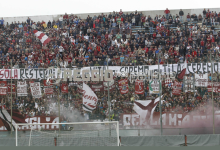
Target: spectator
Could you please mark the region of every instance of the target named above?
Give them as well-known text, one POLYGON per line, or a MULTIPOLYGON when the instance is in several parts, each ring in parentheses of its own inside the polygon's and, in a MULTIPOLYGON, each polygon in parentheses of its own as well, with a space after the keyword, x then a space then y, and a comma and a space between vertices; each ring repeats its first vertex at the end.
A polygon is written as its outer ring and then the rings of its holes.
POLYGON ((181 8, 179 12, 180 20, 181 24, 183 21, 184 11, 183 13, 182 9, 181 8))
POLYGON ((63 28, 63 19, 62 15, 60 15, 59 20, 59 27, 62 28, 63 28))
POLYGON ((190 22, 191 18, 190 14, 188 13, 187 17, 187 21, 190 22))
POLYGON ((211 25, 215 25, 215 18, 212 16, 210 19, 211 25))
MULTIPOLYGON (((63 131, 67 130, 67 125, 66 124, 62 124, 62 130, 65 130, 63 131)), ((67 123, 67 122, 64 117, 61 122, 62 123, 67 123)))
POLYGON ((31 20, 28 16, 27 23, 29 26, 31 22, 31 20))
POLYGON ((168 20, 170 12, 170 9, 169 11, 167 7, 166 10, 164 12, 166 16, 167 21, 168 20))
POLYGON ((203 14, 203 18, 206 18, 206 13, 207 13, 205 8, 204 7, 203 14))
POLYGON ((4 27, 4 20, 5 19, 1 18, 0 23, 0 29, 4 27))

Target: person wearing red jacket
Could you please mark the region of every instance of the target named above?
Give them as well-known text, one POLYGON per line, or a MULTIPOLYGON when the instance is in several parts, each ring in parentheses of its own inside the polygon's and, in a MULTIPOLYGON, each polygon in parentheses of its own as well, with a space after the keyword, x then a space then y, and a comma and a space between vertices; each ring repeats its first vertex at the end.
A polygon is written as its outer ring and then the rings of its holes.
POLYGON ((123 12, 121 8, 119 14, 119 15, 123 15, 123 12))
POLYGON ((141 28, 144 27, 144 23, 145 23, 146 16, 142 16, 141 19, 141 28))
POLYGON ((192 53, 193 58, 194 57, 197 56, 197 53, 195 49, 192 53))
POLYGON ((166 10, 164 12, 166 16, 167 21, 169 19, 170 9, 169 11, 167 7, 166 10))
POLYGON ((203 37, 200 43, 200 44, 203 48, 205 45, 205 41, 204 43, 203 37))

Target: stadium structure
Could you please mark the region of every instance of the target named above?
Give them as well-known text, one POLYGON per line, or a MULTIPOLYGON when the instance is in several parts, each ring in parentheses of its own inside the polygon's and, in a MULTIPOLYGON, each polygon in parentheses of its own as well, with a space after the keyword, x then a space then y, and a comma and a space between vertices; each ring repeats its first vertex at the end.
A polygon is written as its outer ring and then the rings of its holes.
POLYGON ((170 10, 168 8, 164 10, 150 11, 115 12, 87 14, 63 14, 47 16, 15 17, 5 17, 0 20, 0 140, 0 146, 142 146, 210 146, 219 145, 220 141, 220 76, 219 71, 220 67, 219 60, 220 53, 219 49, 220 31, 220 8, 204 9, 170 10))

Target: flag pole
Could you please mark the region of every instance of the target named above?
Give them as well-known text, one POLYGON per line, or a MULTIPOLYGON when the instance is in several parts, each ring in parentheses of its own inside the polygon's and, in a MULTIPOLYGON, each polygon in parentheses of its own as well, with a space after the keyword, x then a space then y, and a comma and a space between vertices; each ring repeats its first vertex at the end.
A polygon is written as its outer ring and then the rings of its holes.
POLYGON ((11 76, 10 74, 11 80, 11 137, 12 135, 12 58, 11 61, 11 74, 10 72, 11 76))
MULTIPOLYGON (((110 110, 111 104, 110 105, 110 100, 109 96, 110 98, 109 87, 109 81, 107 82, 108 86, 108 101, 109 105, 108 112, 109 112, 108 115, 108 119, 110 122, 110 110)), ((106 58, 107 64, 107 70, 108 68, 108 58, 106 58)))
MULTIPOLYGON (((61 122, 60 119, 61 121, 60 116, 60 93, 59 89, 60 83, 60 81, 58 85, 59 85, 58 87, 57 85, 58 89, 58 110, 59 120, 59 124, 61 122)), ((57 60, 57 71, 58 69, 59 62, 58 64, 58 57, 57 60)), ((60 124, 59 126, 59 135, 60 133, 60 124)), ((57 79, 58 77, 59 78, 58 74, 57 75, 57 79)), ((58 79, 58 80, 59 80, 60 79, 58 79)))
POLYGON ((210 56, 211 68, 211 75, 212 89, 212 103, 213 117, 213 134, 215 134, 215 120, 214 111, 214 107, 213 94, 213 67, 211 58, 211 54, 210 52, 210 56))
POLYGON ((159 82, 159 102, 160 116, 160 125, 161 131, 161 135, 163 135, 163 131, 162 122, 162 114, 161 101, 161 88, 160 79, 161 81, 160 74, 160 69, 159 58, 159 54, 160 54, 158 51, 158 68, 159 82))
MULTIPOLYGON (((108 102, 109 104, 108 108, 109 106, 108 111, 108 119, 110 122, 110 109, 111 105, 110 100, 109 85, 109 81, 107 82, 108 88, 108 102)), ((109 123, 109 136, 111 136, 111 128, 109 123)), ((108 68, 108 58, 106 58, 107 66, 107 70, 108 68)))

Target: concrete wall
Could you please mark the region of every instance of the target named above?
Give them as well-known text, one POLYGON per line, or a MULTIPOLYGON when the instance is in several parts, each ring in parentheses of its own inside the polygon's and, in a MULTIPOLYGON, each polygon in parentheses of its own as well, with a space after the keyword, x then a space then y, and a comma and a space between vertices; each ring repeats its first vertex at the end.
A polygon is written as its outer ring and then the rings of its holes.
MULTIPOLYGON (((54 20, 57 21, 60 15, 60 14, 56 15, 50 15, 34 16, 30 16, 31 20, 33 20, 35 22, 42 21, 42 20, 46 22, 54 20)), ((25 22, 28 17, 29 16, 24 16, 20 17, 6 17, 4 18, 5 22, 5 25, 8 22, 10 24, 15 21, 18 22, 25 22)), ((191 14, 198 14, 196 15, 202 14, 202 12, 204 8, 200 8, 202 9, 183 9, 184 13, 184 20, 186 20, 186 16, 188 13, 191 14)), ((149 11, 142 11, 143 14, 147 16, 150 15, 151 17, 155 17, 157 15, 164 15, 164 10, 158 10, 152 11, 153 10, 149 11)), ((97 16, 101 14, 102 13, 91 13, 87 14, 78 14, 76 15, 82 19, 85 19, 89 14, 92 18, 95 14, 97 16)), ((179 9, 177 10, 170 10, 172 15, 179 14, 179 9)), ((220 12, 220 8, 212 8, 211 11, 216 11, 218 13, 220 12)), ((110 14, 107 12, 103 13, 106 14, 110 14)), ((131 13, 131 11, 128 12, 129 13, 131 13)), ((127 12, 123 12, 126 13, 127 13, 127 12)), ((133 10, 132 12, 134 12, 133 10)))

